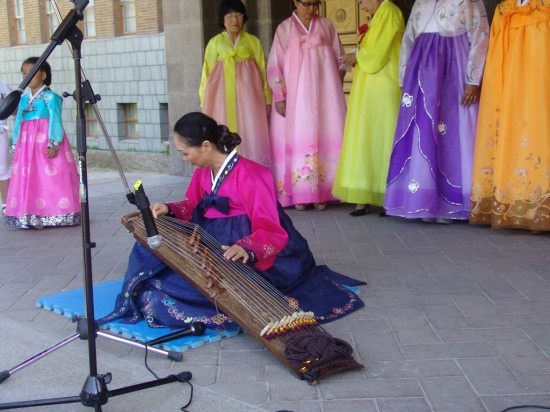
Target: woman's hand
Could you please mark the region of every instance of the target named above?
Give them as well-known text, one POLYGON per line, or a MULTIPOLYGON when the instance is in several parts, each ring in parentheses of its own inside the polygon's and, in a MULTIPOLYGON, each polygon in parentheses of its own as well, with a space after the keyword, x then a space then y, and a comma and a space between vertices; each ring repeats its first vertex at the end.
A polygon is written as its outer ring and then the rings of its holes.
POLYGON ((243 263, 247 263, 249 259, 249 255, 243 247, 235 244, 231 246, 222 246, 222 250, 224 250, 224 257, 229 260, 236 261, 242 259, 243 263))
POLYGON ((479 96, 479 86, 476 85, 466 84, 464 89, 464 93, 461 100, 461 105, 468 107, 478 102, 479 96))
POLYGON ((286 117, 286 103, 285 101, 275 102, 275 108, 278 114, 282 116, 282 117, 286 117))
POLYGON ((340 62, 346 65, 353 67, 355 66, 357 62, 357 58, 356 53, 347 53, 340 57, 340 62))
POLYGON ((52 158, 56 157, 58 153, 58 149, 56 148, 48 148, 47 151, 47 157, 51 159, 52 158))
POLYGON ((169 212, 169 209, 167 205, 162 203, 154 203, 154 204, 150 206, 151 211, 154 218, 156 219, 165 215, 169 212))

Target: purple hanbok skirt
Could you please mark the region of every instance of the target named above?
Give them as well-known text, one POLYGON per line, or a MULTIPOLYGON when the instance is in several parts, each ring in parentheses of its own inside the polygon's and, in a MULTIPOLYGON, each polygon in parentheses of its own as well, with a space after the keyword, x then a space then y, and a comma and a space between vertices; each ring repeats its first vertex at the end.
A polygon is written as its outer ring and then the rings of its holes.
POLYGON ((465 220, 469 218, 472 169, 478 109, 478 103, 467 108, 459 104, 464 91, 468 53, 470 45, 466 34, 454 37, 445 37, 435 33, 424 33, 416 39, 405 72, 401 105, 398 117, 393 150, 391 155, 384 206, 388 215, 410 218, 444 218, 465 220))

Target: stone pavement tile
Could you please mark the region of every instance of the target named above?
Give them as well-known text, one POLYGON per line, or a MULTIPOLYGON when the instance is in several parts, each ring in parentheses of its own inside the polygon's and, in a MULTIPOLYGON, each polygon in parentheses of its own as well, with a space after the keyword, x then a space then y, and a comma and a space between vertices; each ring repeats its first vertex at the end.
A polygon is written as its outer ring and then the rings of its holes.
POLYGON ((497 303, 502 302, 517 302, 524 301, 527 295, 521 293, 516 289, 509 284, 504 282, 478 282, 477 283, 485 294, 491 299, 497 303))
POLYGON ((378 409, 381 412, 432 412, 433 410, 424 398, 417 398, 393 399, 377 399, 378 409))
POLYGON ((216 380, 221 383, 230 382, 240 382, 246 384, 249 382, 263 382, 266 378, 266 373, 265 368, 255 366, 247 365, 235 365, 230 368, 220 368, 219 374, 216 380))
POLYGON ((508 341, 494 342, 493 345, 495 349, 501 356, 510 368, 515 372, 519 374, 535 373, 539 374, 544 373, 550 373, 550 357, 539 349, 533 342, 526 340, 522 341, 508 341))
POLYGON ((327 401, 322 402, 324 412, 378 412, 375 402, 372 400, 368 400, 362 399, 360 400, 349 400, 327 401))
POLYGON ((391 332, 391 327, 386 319, 367 319, 365 320, 349 320, 348 322, 349 330, 353 333, 357 333, 362 331, 377 332, 391 332))
POLYGON ((20 310, 14 309, 10 309, 7 313, 11 319, 25 323, 34 321, 40 313, 42 309, 35 308, 37 309, 29 309, 28 307, 20 310))
POLYGON ((462 372, 454 360, 425 360, 421 361, 381 361, 369 362, 366 372, 369 378, 411 378, 426 377, 449 376, 457 376, 462 375, 462 372))
MULTIPOLYGON (((520 374, 516 376, 526 386, 531 393, 550 393, 550 384, 549 386, 550 378, 550 374, 520 374)), ((550 405, 547 406, 550 407, 550 405)))
POLYGON ((501 312, 499 308, 490 300, 488 299, 486 295, 478 293, 474 293, 460 294, 456 293, 451 296, 452 301, 458 306, 465 315, 494 314, 501 312))
POLYGON ((456 329, 464 329, 471 328, 473 325, 465 316, 461 315, 449 315, 444 314, 440 315, 431 315, 427 316, 430 324, 433 328, 438 334, 441 330, 456 329))
POLYGON ((487 395, 495 395, 500 394, 504 395, 512 393, 519 394, 529 392, 524 384, 518 380, 516 376, 511 373, 506 374, 490 375, 478 375, 468 374, 467 376, 469 380, 474 387, 477 393, 482 396, 487 395))
POLYGON ((479 293, 481 289, 474 283, 468 281, 470 280, 458 281, 445 282, 446 279, 437 278, 430 274, 431 278, 434 279, 433 284, 415 285, 406 285, 407 291, 412 295, 441 294, 475 293, 479 293))
POLYGON ((245 365, 260 366, 273 365, 279 362, 271 352, 264 350, 256 350, 230 351, 226 350, 221 352, 219 363, 220 366, 245 365))
POLYGON ((539 348, 544 351, 546 355, 550 355, 550 325, 528 325, 522 326, 522 329, 539 348))
POLYGON ((0 310, 5 311, 12 307, 26 292, 24 287, 18 290, 13 288, 8 285, 3 285, 0 289, 0 310))
POLYGON ((327 411, 327 409, 322 410, 320 401, 316 400, 310 401, 306 400, 304 401, 290 401, 286 402, 274 401, 266 402, 265 404, 259 405, 262 409, 262 410, 275 412, 276 411, 308 412, 320 412, 327 411))
POLYGON ((357 352, 361 359, 365 360, 369 363, 378 360, 403 360, 403 355, 393 333, 389 332, 365 332, 361 333, 355 333, 354 338, 357 352))
POLYGON ((445 255, 441 254, 439 255, 423 256, 419 256, 414 259, 425 268, 430 273, 436 272, 442 274, 446 274, 450 275, 459 274, 463 272, 454 265, 445 255))
POLYGON ((498 306, 504 314, 550 314, 550 300, 545 301, 537 302, 526 301, 522 302, 503 303, 499 303, 498 306))
MULTIPOLYGON (((288 379, 284 380, 280 380, 269 385, 268 393, 268 397, 270 401, 280 402, 304 400, 315 400, 319 399, 318 388, 321 386, 310 385, 305 381, 299 381, 288 379)), ((320 385, 324 385, 327 381, 323 381, 320 385)))
POLYGON ((434 332, 433 329, 425 319, 421 318, 401 318, 399 319, 395 319, 390 322, 391 327, 395 334, 401 345, 435 344, 442 342, 434 332))
POLYGON ((385 378, 367 379, 363 381, 353 381, 323 382, 319 387, 320 392, 323 400, 369 399, 376 398, 400 398, 421 397, 424 395, 417 379, 385 378))
POLYGON ((512 373, 511 369, 507 366, 501 358, 497 357, 488 357, 486 358, 479 358, 471 359, 473 358, 459 359, 457 360, 460 365, 466 374, 478 375, 480 376, 489 375, 510 374, 512 373))
POLYGON ((417 306, 421 312, 420 313, 428 317, 433 316, 453 316, 462 315, 462 313, 456 305, 452 301, 447 304, 422 304, 417 306))
POLYGON ((490 344, 482 342, 477 343, 456 343, 428 345, 402 345, 401 349, 406 360, 424 360, 464 358, 471 358, 496 356, 496 352, 490 344))
POLYGON ((532 290, 546 290, 550 299, 550 282, 544 280, 539 276, 527 270, 523 270, 525 271, 511 273, 504 275, 508 283, 519 291, 524 292, 532 290))
POLYGON ((536 325, 542 323, 548 323, 550 320, 545 314, 496 314, 494 315, 480 315, 468 316, 468 319, 478 328, 508 328, 519 327, 527 325, 536 325))
POLYGON ((250 382, 245 385, 239 382, 233 382, 231 383, 216 383, 207 387, 210 390, 228 397, 236 399, 244 403, 256 406, 267 403, 268 397, 268 388, 264 382, 250 382))
MULTIPOLYGON (((484 396, 480 398, 489 412, 500 412, 507 408, 523 405, 534 405, 545 406, 546 408, 550 408, 550 394, 510 394, 506 395, 484 396)), ((521 408, 520 412, 540 412, 540 408, 521 408)))
POLYGON ((481 402, 464 377, 439 377, 435 378, 419 378, 420 382, 428 397, 431 404, 436 412, 476 412, 485 410, 481 402))
POLYGON ((489 342, 515 340, 524 340, 526 337, 525 333, 518 327, 514 327, 510 328, 474 328, 454 330, 439 330, 438 333, 441 338, 448 343, 475 342, 489 342))
POLYGON ((377 285, 382 287, 395 286, 401 286, 402 283, 398 276, 390 269, 383 270, 369 271, 365 275, 368 284, 372 284, 377 285))
POLYGON ((42 310, 36 318, 31 322, 32 328, 38 331, 43 332, 51 332, 60 331, 64 329, 67 325, 71 323, 70 319, 63 316, 56 315, 42 310))
POLYGON ((523 296, 524 296, 529 300, 537 302, 538 301, 548 301, 549 299, 549 292, 547 288, 543 288, 545 289, 537 290, 533 290, 525 291, 523 292, 523 296))

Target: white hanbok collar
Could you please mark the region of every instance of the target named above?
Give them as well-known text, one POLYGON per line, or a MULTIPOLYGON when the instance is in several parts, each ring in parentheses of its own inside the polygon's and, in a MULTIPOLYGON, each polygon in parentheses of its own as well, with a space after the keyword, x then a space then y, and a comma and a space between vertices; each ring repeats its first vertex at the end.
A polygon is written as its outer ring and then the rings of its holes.
POLYGON ((33 96, 32 91, 29 91, 29 100, 28 102, 29 104, 33 102, 43 91, 43 90, 48 86, 44 84, 33 96))
POLYGON ((229 153, 229 154, 224 161, 222 165, 217 173, 215 177, 211 169, 211 175, 212 187, 211 189, 213 192, 215 188, 218 181, 220 177, 223 173, 224 172, 227 165, 237 153, 237 149, 233 149, 233 151, 229 153))

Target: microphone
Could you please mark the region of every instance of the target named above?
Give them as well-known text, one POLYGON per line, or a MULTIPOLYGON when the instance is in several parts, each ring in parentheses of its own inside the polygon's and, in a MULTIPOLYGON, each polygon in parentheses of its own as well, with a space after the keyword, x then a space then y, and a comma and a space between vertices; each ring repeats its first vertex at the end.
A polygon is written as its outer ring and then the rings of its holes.
POLYGON ((141 213, 145 228, 148 237, 147 241, 149 246, 153 249, 157 249, 162 244, 162 239, 158 232, 156 225, 149 206, 150 206, 149 200, 146 195, 143 188, 142 183, 139 179, 134 185, 135 193, 135 203, 141 213))
POLYGON ((6 120, 9 116, 13 114, 17 108, 22 94, 22 90, 18 89, 8 94, 0 104, 0 120, 6 120))
POLYGON ((146 346, 151 346, 156 345, 172 340, 182 337, 194 335, 197 336, 203 335, 206 329, 205 323, 200 322, 194 322, 192 325, 186 326, 179 331, 151 340, 146 342, 146 346))

